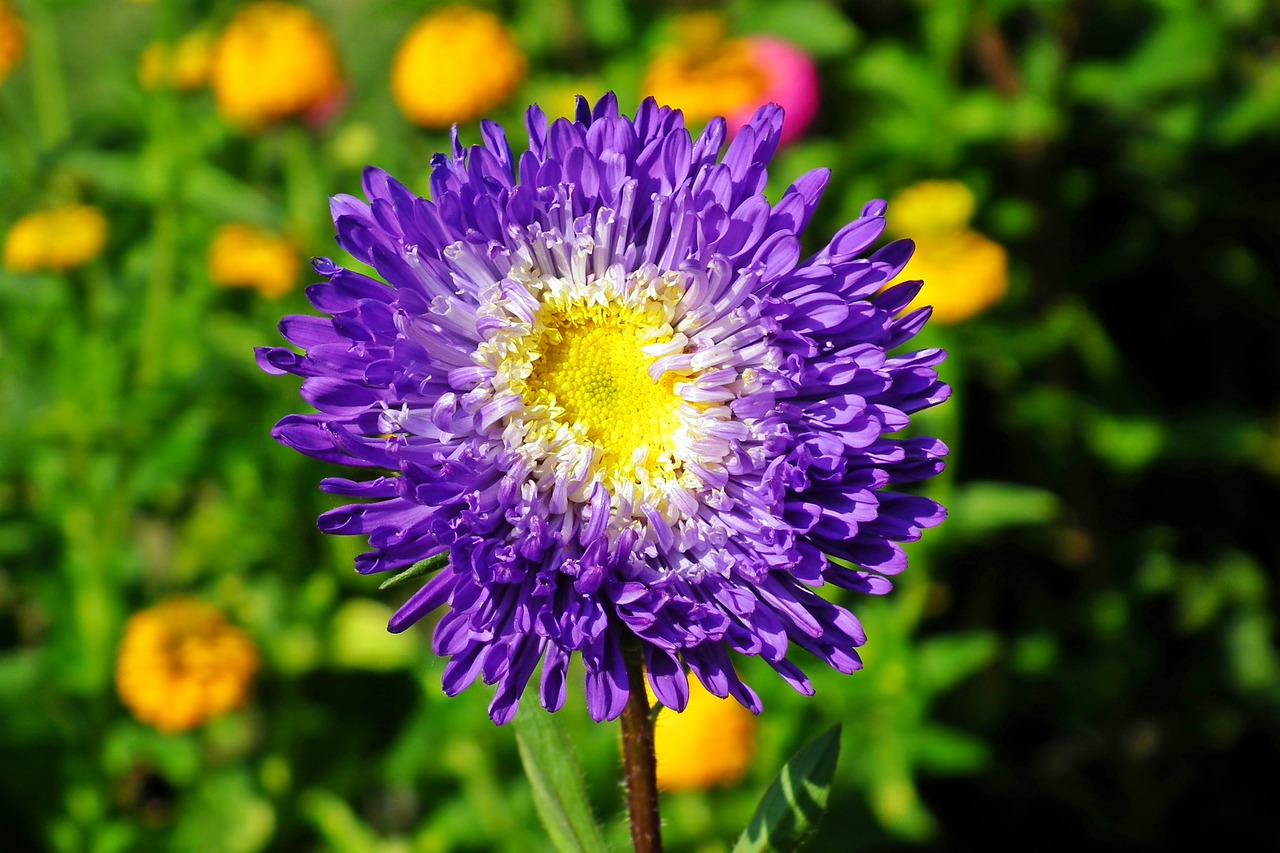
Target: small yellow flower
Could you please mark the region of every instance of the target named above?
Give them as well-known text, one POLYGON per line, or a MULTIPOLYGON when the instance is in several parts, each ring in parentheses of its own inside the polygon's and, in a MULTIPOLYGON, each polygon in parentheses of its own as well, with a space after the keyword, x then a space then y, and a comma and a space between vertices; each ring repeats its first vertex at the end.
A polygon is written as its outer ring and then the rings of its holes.
POLYGON ((440 8, 421 19, 409 32, 399 46, 392 65, 391 88, 393 97, 402 112, 410 121, 429 128, 442 128, 477 118, 509 97, 523 79, 526 62, 511 34, 497 17, 487 12, 463 6, 440 8))
POLYGON ((208 269, 211 280, 217 285, 225 287, 246 287, 258 290, 263 296, 274 299, 281 297, 292 289, 301 271, 297 248, 291 240, 266 232, 244 223, 233 223, 219 227, 211 243, 208 256, 208 269))
POLYGON ((926 181, 904 189, 891 201, 888 211, 890 231, 899 236, 911 237, 916 243, 915 252, 898 280, 923 280, 925 285, 908 310, 930 304, 933 308, 932 320, 943 325, 965 321, 1000 301, 1007 291, 1008 277, 1007 253, 1003 247, 967 227, 976 207, 974 198, 967 186, 955 181, 926 181))
POLYGON ((174 47, 160 43, 151 44, 144 51, 139 60, 139 81, 144 90, 151 91, 167 87, 182 91, 190 91, 205 85, 209 79, 212 57, 213 41, 207 33, 196 32, 183 36, 174 47))
POLYGON ((164 732, 185 731, 244 704, 251 680, 260 664, 257 649, 244 632, 228 624, 219 610, 198 600, 178 597, 134 614, 126 624, 124 638, 118 652, 115 677, 119 697, 137 719, 164 732))
POLYGON ((23 55, 25 44, 25 28, 22 21, 18 18, 9 3, 4 0, 0 0, 0 83, 4 80, 23 55))
POLYGON ((742 779, 750 766, 755 746, 756 717, 733 698, 721 699, 713 695, 695 678, 689 678, 690 698, 687 706, 681 714, 665 708, 659 713, 655 726, 655 747, 657 759, 657 780, 659 788, 665 791, 701 790, 717 785, 731 785, 742 779))
POLYGON ((895 233, 914 236, 933 236, 965 230, 974 213, 976 202, 972 192, 962 182, 947 180, 932 180, 918 183, 902 190, 893 198, 889 209, 890 225, 895 233))
POLYGON ((340 96, 342 84, 337 55, 327 31, 309 11, 299 6, 267 0, 249 4, 241 9, 222 32, 213 49, 211 81, 219 111, 231 121, 249 128, 287 117, 322 111, 340 96))
POLYGON ((98 256, 104 247, 107 234, 107 220, 98 208, 85 205, 71 205, 32 213, 19 219, 7 233, 4 245, 4 267, 13 272, 31 272, 41 270, 63 271, 85 264, 98 256))

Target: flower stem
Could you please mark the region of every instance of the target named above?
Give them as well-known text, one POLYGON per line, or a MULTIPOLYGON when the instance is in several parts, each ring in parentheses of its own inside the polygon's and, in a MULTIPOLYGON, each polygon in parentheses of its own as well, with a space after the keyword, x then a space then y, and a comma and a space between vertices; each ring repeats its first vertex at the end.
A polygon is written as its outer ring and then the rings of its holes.
POLYGON ((624 645, 624 652, 629 689, 629 698, 621 716, 625 776, 628 795, 632 840, 636 853, 662 853, 656 777, 656 761, 653 724, 649 715, 649 705, 643 679, 643 654, 638 642, 624 645))

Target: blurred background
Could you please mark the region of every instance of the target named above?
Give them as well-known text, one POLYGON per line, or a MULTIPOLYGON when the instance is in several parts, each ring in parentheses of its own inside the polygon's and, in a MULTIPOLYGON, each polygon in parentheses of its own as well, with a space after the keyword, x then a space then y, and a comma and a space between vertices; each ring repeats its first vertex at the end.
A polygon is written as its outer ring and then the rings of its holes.
MULTIPOLYGON (((804 699, 751 660, 739 662, 767 705, 758 720, 695 696, 694 713, 658 722, 666 840, 671 851, 727 851, 782 762, 824 727, 844 723, 833 803, 811 850, 1156 849, 1274 842, 1280 707, 1274 514, 1280 470, 1280 169, 1280 7, 1268 0, 966 0, 947 2, 521 0, 463 5, 406 0, 251 3, 228 0, 0 0, 0 816, 6 850, 538 851, 547 849, 511 733, 488 722, 484 687, 446 700, 425 626, 392 638, 384 623, 409 590, 382 591, 350 568, 361 542, 319 535, 314 517, 337 502, 315 488, 336 470, 272 443, 272 423, 300 407, 295 382, 259 372, 251 348, 277 344, 279 316, 303 311, 313 254, 351 263, 333 244, 325 197, 358 190, 361 167, 373 162, 425 195, 430 154, 447 149, 449 125, 474 144, 481 115, 506 123, 516 144, 526 104, 569 114, 574 96, 616 91, 626 113, 647 93, 684 110, 693 126, 774 100, 788 108, 785 143, 771 167, 771 198, 806 170, 826 165, 834 176, 807 236, 814 251, 871 198, 890 198, 890 232, 919 243, 907 277, 923 277, 936 317, 918 343, 947 347, 954 398, 912 425, 952 446, 949 471, 927 487, 952 516, 917 545, 891 596, 848 603, 867 625, 866 670, 847 678, 809 665, 818 695, 804 699)), ((617 850, 627 847, 616 725, 592 725, 572 694, 564 712, 597 809, 617 850)))

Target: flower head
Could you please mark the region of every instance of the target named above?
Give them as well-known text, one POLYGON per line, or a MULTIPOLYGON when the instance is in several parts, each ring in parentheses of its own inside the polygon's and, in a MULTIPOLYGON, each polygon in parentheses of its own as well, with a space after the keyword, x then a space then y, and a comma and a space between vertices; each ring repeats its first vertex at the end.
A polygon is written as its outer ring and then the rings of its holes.
POLYGON ((105 244, 107 233, 107 220, 98 208, 85 205, 67 205, 29 214, 19 219, 7 233, 4 244, 4 264, 6 269, 15 272, 30 272, 42 270, 63 271, 88 263, 99 255, 105 244))
POLYGON ((300 271, 297 247, 292 241, 243 223, 232 223, 219 227, 210 245, 208 256, 208 269, 211 280, 219 286, 232 288, 243 287, 255 289, 265 297, 276 299, 293 289, 300 271))
POLYGON ((539 698, 552 711, 562 706, 570 656, 584 661, 588 709, 596 720, 616 718, 629 695, 623 643, 639 646, 654 694, 669 708, 686 707, 690 672, 713 693, 759 711, 759 697, 735 675, 729 652, 760 656, 799 691, 812 693, 810 682, 788 655, 801 649, 845 673, 858 669, 863 633, 855 617, 810 589, 825 584, 875 594, 907 563, 901 545, 944 517, 937 503, 884 488, 929 477, 941 469, 945 446, 930 437, 896 437, 911 413, 947 398, 934 369, 945 356, 938 349, 891 355, 925 324, 927 308, 899 316, 920 284, 881 290, 906 264, 912 244, 903 240, 860 258, 883 230, 884 202, 872 202, 819 253, 801 260, 800 238, 829 176, 825 169, 805 174, 772 207, 761 194, 783 122, 778 107, 763 107, 722 153, 727 125, 717 118, 693 141, 679 113, 647 99, 629 119, 610 94, 551 124, 536 106, 527 113, 528 150, 514 154, 498 124, 481 123, 482 145, 464 149, 455 132, 452 151, 434 158, 428 202, 377 169, 365 173, 367 204, 344 194, 331 201, 340 245, 379 273, 390 286, 321 258, 308 298, 330 318, 288 316, 280 328, 304 352, 262 347, 257 356, 265 371, 303 376, 302 395, 319 413, 283 417, 272 435, 304 454, 369 470, 371 479, 325 479, 322 489, 359 500, 320 516, 323 531, 368 536, 372 550, 356 559, 360 573, 394 571, 447 551, 448 563, 395 613, 389 629, 399 631, 448 604, 434 631, 434 650, 450 658, 442 682, 452 696, 479 678, 498 687, 489 714, 506 723, 541 660, 539 698))
POLYGON ((409 120, 428 128, 442 128, 477 118, 509 97, 522 80, 525 72, 525 60, 511 34, 497 17, 485 11, 464 6, 448 6, 432 12, 416 23, 400 44, 392 64, 391 91, 396 104, 409 120))
POLYGON ((174 45, 154 42, 144 50, 139 61, 138 75, 141 86, 146 90, 151 91, 163 88, 171 88, 181 91, 190 91, 204 86, 209 80, 213 45, 211 37, 206 32, 194 32, 183 37, 174 45))
POLYGON ((726 39, 727 24, 722 16, 709 11, 685 15, 680 20, 680 40, 661 49, 652 59, 646 71, 642 88, 659 102, 680 109, 690 123, 699 124, 721 115, 727 119, 730 135, 749 122, 756 110, 764 104, 775 103, 783 108, 785 115, 780 144, 788 143, 801 136, 816 115, 818 104, 818 76, 813 61, 802 51, 781 38, 760 35, 726 39))
POLYGON ((680 714, 664 707, 657 715, 654 731, 658 787, 666 791, 702 790, 718 785, 731 785, 741 780, 749 768, 755 750, 756 718, 738 703, 714 696, 697 681, 690 681, 688 706, 680 714))
POLYGON ((263 0, 242 7, 225 28, 214 46, 211 81, 219 111, 231 121, 250 128, 287 117, 323 113, 342 96, 342 82, 337 56, 328 33, 321 23, 305 8, 272 0, 263 0))
POLYGON ((23 54, 25 45, 25 26, 7 1, 0 0, 0 83, 4 80, 20 60, 23 54))
POLYGON ((137 719, 165 732, 183 731, 242 706, 259 663, 257 649, 244 632, 228 624, 219 609, 194 599, 177 597, 134 614, 126 623, 125 634, 117 656, 115 683, 121 699, 137 719))
POLYGON ((921 182, 903 190, 893 199, 890 229, 893 233, 913 236, 918 248, 900 278, 924 280, 927 284, 913 305, 931 304, 935 322, 951 324, 969 319, 1002 299, 1007 289, 1007 256, 1003 247, 967 227, 976 205, 972 192, 961 182, 936 180, 921 182))

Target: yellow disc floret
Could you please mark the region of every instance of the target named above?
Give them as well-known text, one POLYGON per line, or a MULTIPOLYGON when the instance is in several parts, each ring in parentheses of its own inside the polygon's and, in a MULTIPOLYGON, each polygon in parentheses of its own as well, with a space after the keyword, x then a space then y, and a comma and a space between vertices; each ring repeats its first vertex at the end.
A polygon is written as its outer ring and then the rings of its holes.
POLYGON ((116 686, 121 699, 137 719, 165 732, 184 731, 241 706, 247 697, 249 685, 259 663, 257 649, 244 632, 228 624, 219 609, 197 600, 179 597, 134 614, 127 623, 116 666, 116 686))
POLYGON ((523 78, 526 66, 524 57, 511 34, 497 17, 485 11, 463 6, 451 6, 432 12, 417 23, 405 37, 396 53, 391 72, 391 92, 396 103, 408 119, 424 127, 441 128, 477 118, 509 97, 523 78))
POLYGON ((469 397, 484 399, 487 409, 501 413, 486 422, 529 470, 527 487, 550 498, 552 513, 570 512, 570 505, 599 500, 599 485, 608 490, 610 536, 633 524, 645 527, 647 513, 658 512, 673 526, 687 519, 705 473, 721 467, 732 448, 720 434, 733 417, 730 407, 706 402, 696 383, 707 373, 720 367, 723 353, 695 354, 696 346, 678 329, 678 307, 685 293, 685 274, 646 266, 627 274, 613 266, 603 275, 546 276, 531 264, 514 268, 481 309, 482 318, 499 320, 472 357, 476 365, 492 371, 492 378, 469 397), (524 293, 513 300, 504 290, 519 285, 524 293))
POLYGON ((673 391, 677 375, 667 371, 656 383, 647 372, 654 359, 642 349, 655 341, 639 312, 620 310, 615 306, 580 304, 549 318, 536 348, 541 352, 529 380, 526 401, 562 408, 564 422, 600 448, 607 481, 634 474, 634 458, 670 459, 675 433, 682 424, 678 413, 682 401, 673 391))

